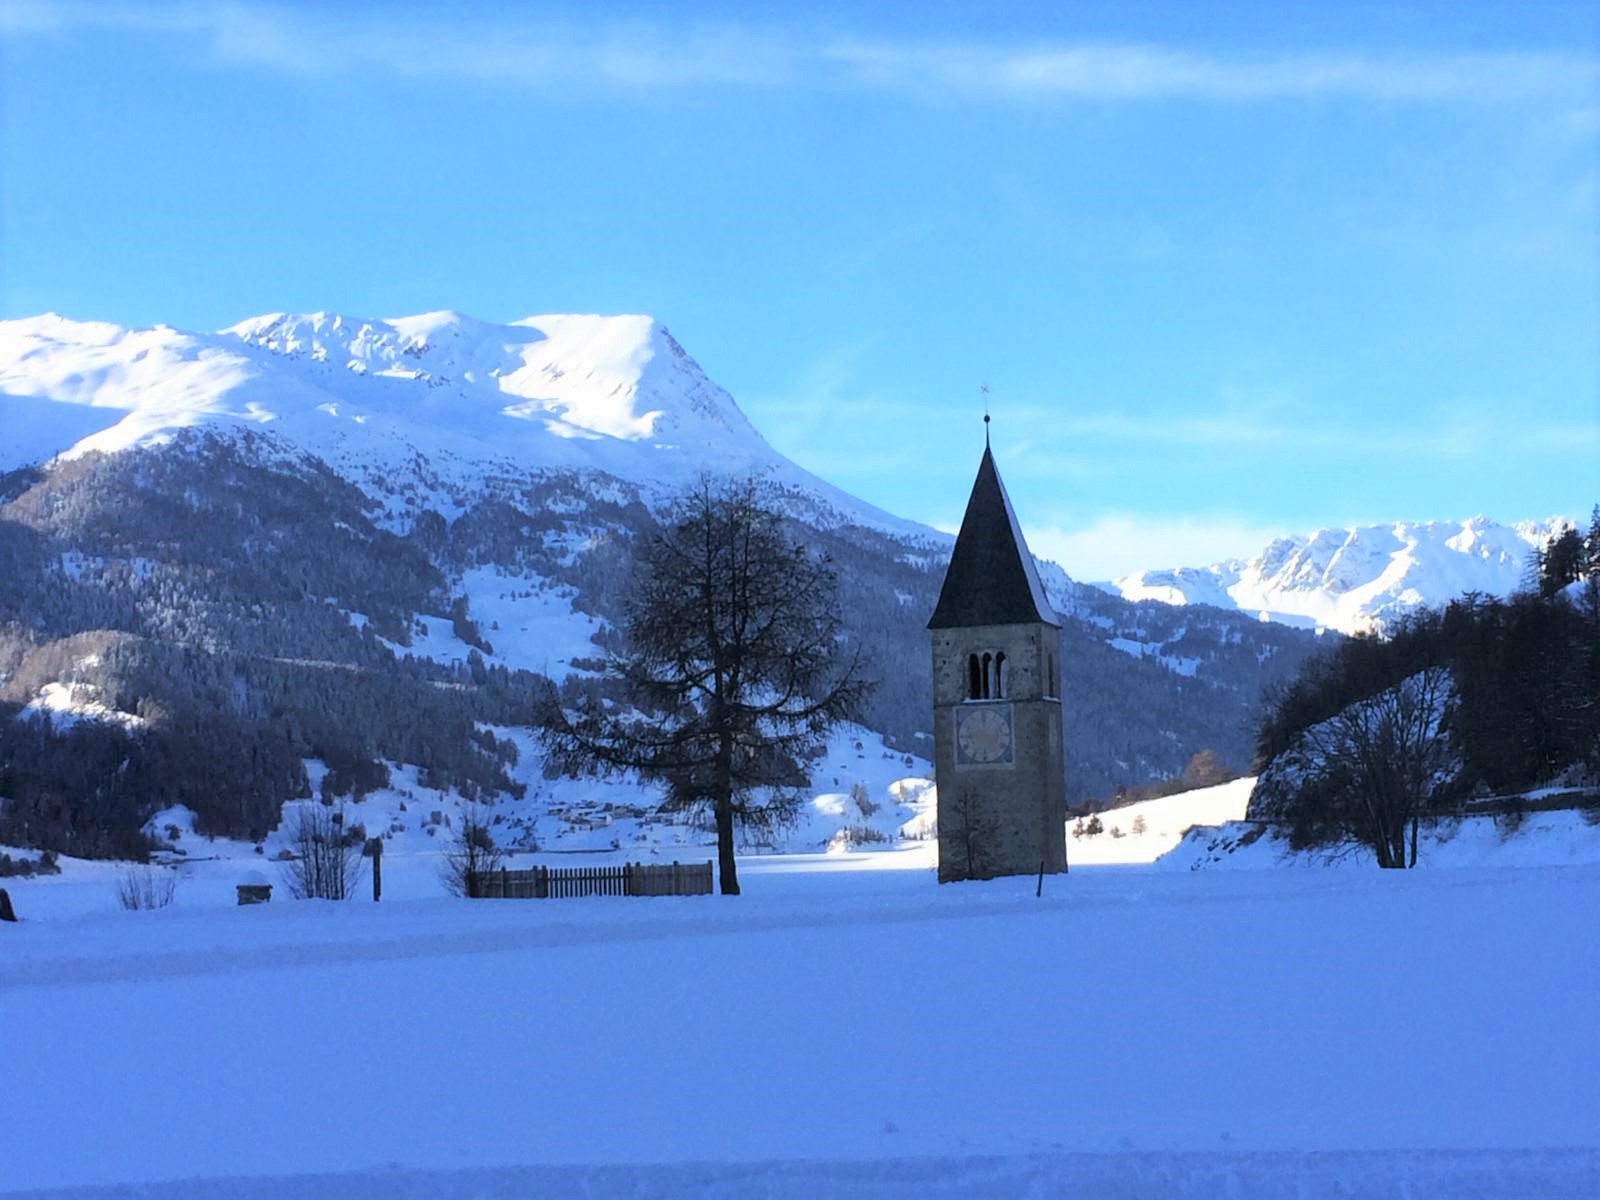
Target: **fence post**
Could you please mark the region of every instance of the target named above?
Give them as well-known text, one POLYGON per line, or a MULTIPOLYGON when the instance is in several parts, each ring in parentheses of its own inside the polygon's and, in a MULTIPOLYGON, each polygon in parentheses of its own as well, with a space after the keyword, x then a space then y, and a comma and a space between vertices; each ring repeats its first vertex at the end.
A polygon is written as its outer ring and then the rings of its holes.
POLYGON ((382 872, 381 867, 383 848, 383 841, 381 837, 375 837, 368 840, 367 849, 372 861, 372 883, 373 899, 375 903, 381 899, 382 879, 382 872))

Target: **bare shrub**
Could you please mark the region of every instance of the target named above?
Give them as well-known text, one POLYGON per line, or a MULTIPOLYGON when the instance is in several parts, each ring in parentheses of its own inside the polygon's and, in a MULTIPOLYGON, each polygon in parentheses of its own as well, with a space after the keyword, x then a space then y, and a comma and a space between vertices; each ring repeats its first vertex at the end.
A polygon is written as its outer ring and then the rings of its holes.
POLYGON ((939 833, 939 878, 941 882, 992 878, 994 873, 995 845, 999 835, 999 825, 971 786, 963 786, 956 789, 948 806, 941 805, 941 827, 939 833))
POLYGON ((1300 809, 1302 826, 1321 825, 1373 849, 1379 868, 1403 869, 1417 865, 1420 818, 1450 796, 1461 766, 1450 746, 1446 728, 1454 700, 1453 681, 1448 669, 1429 667, 1354 704, 1303 731, 1289 761, 1302 772, 1300 809))
POLYGON ((484 879, 501 868, 505 857, 493 838, 488 821, 475 806, 464 809, 445 857, 440 876, 448 891, 453 895, 469 898, 482 898, 484 879))
POLYGON ((135 911, 161 909, 171 904, 175 896, 176 873, 173 869, 144 865, 128 867, 118 879, 116 890, 117 898, 122 908, 135 911))
POLYGON ((844 847, 881 844, 889 842, 889 837, 879 830, 869 825, 857 823, 845 826, 837 832, 832 840, 832 844, 844 847))
POLYGON ((361 841, 350 842, 344 835, 342 810, 332 811, 320 806, 301 807, 291 834, 293 858, 285 861, 281 871, 284 883, 292 898, 344 900, 353 894, 363 875, 361 841))
POLYGON ((865 785, 858 781, 852 784, 850 791, 850 797, 863 818, 870 818, 879 810, 880 805, 872 799, 868 790, 865 785))
POLYGON ((13 859, 7 854, 0 852, 0 878, 15 876, 26 878, 36 875, 60 874, 61 870, 55 852, 45 849, 38 859, 30 859, 24 856, 13 859))
POLYGON ((1495 818, 1495 823, 1503 840, 1507 840, 1520 830, 1527 817, 1527 803, 1525 798, 1518 796, 1507 801, 1502 811, 1495 818))

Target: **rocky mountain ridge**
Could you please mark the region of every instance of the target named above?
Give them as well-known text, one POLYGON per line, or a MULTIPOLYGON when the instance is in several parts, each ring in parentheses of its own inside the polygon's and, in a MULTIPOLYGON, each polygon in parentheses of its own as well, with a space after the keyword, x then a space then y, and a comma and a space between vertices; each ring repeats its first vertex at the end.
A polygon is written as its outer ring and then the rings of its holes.
POLYGON ((1469 591, 1504 599, 1525 582, 1531 555, 1574 522, 1562 517, 1504 525, 1479 515, 1465 521, 1405 523, 1319 530, 1307 535, 1277 539, 1252 558, 1229 560, 1209 566, 1135 572, 1115 581, 1110 588, 1128 600, 1151 600, 1174 605, 1199 604, 1241 611, 1286 624, 1351 633, 1384 629, 1413 610, 1440 606, 1469 591))

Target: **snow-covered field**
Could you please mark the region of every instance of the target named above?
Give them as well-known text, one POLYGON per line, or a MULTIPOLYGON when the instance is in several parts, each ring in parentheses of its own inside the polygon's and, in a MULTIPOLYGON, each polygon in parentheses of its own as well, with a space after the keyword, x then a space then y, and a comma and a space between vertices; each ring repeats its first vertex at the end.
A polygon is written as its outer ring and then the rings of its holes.
POLYGON ((878 852, 745 857, 741 898, 470 902, 440 898, 428 848, 386 856, 384 902, 227 904, 238 860, 189 864, 173 908, 125 913, 110 905, 116 867, 70 864, 62 878, 7 882, 24 922, 0 928, 0 1192, 107 1197, 397 1197, 628 1196, 1591 1197, 1600 1194, 1600 866, 1478 867, 1413 872, 1274 870, 1215 872, 1079 865, 1034 896, 1034 879, 937 887, 929 842, 878 852))
MULTIPOLYGON (((498 844, 517 856, 510 866, 528 866, 533 848, 543 850, 552 864, 572 862, 564 856, 613 854, 615 861, 667 861, 686 855, 715 856, 705 848, 714 839, 709 825, 686 814, 661 814, 659 791, 632 778, 544 778, 542 752, 527 728, 494 726, 493 733, 516 744, 520 757, 511 774, 527 789, 520 799, 505 793, 476 805, 457 793, 424 786, 415 767, 389 762, 390 783, 357 801, 345 796, 338 810, 341 820, 385 841, 386 862, 417 856, 436 862, 468 808, 483 819, 498 844)), ((879 845, 929 836, 935 829, 929 763, 887 748, 881 735, 851 723, 833 730, 819 757, 810 764, 814 786, 794 825, 770 836, 766 852, 846 852, 862 844, 879 845)), ((316 800, 287 802, 279 829, 258 844, 210 839, 193 831, 193 813, 179 807, 158 812, 144 828, 164 846, 160 859, 182 864, 185 883, 221 880, 225 890, 236 883, 243 859, 271 876, 277 871, 276 856, 290 845, 298 813, 316 800)), ((439 894, 433 868, 404 875, 417 897, 439 894)), ((311 791, 319 795, 326 767, 318 760, 305 760, 311 791)), ((70 906, 74 911, 110 902, 104 887, 70 906)), ((1223 820, 1243 814, 1239 811, 1196 820, 1223 820)), ((922 848, 931 863, 932 843, 922 848)))
MULTIPOLYGON (((1423 827, 1419 841, 1418 869, 1482 867, 1534 867, 1564 865, 1600 865, 1600 813, 1572 810, 1530 813, 1513 825, 1504 818, 1485 815, 1462 818, 1446 818, 1423 827)), ((1294 852, 1285 834, 1254 822, 1230 821, 1215 827, 1198 824, 1183 837, 1181 844, 1162 858, 1163 866, 1180 869, 1301 867, 1318 870, 1334 867, 1362 871, 1375 870, 1374 855, 1364 847, 1350 846, 1294 852)))
POLYGON ((1068 855, 1072 864, 1097 865, 1150 863, 1175 849, 1192 826, 1218 826, 1243 819, 1255 779, 1247 777, 1216 786, 1135 803, 1099 814, 1104 831, 1090 837, 1077 832, 1080 822, 1069 822, 1068 855))

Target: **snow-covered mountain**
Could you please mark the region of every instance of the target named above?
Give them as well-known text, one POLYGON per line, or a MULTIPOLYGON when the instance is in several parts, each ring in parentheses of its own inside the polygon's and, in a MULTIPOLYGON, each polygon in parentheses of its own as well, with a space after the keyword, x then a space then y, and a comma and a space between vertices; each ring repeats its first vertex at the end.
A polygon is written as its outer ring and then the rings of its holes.
POLYGON ((1531 555, 1573 522, 1561 517, 1503 525, 1480 516, 1460 522, 1409 523, 1319 530, 1308 535, 1277 539, 1254 558, 1230 560, 1208 566, 1142 571, 1117 579, 1111 587, 1124 598, 1179 605, 1200 604, 1239 610, 1268 620, 1351 633, 1380 628, 1415 608, 1439 606, 1469 591, 1505 598, 1524 581, 1531 555))
POLYGON ((329 314, 255 316, 217 334, 72 321, 54 314, 0 323, 0 396, 6 436, 0 440, 0 471, 47 459, 165 444, 179 430, 200 426, 224 434, 250 429, 325 462, 358 486, 386 495, 385 525, 403 530, 421 510, 455 513, 502 481, 522 480, 542 470, 602 474, 632 481, 656 497, 668 496, 700 472, 758 476, 802 505, 811 522, 858 523, 943 544, 948 538, 869 506, 798 467, 767 444, 727 392, 711 381, 662 324, 647 316, 547 315, 497 325, 447 310, 379 321, 329 314))

